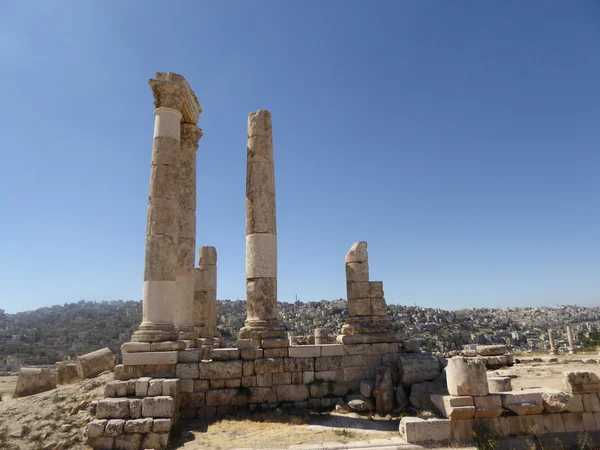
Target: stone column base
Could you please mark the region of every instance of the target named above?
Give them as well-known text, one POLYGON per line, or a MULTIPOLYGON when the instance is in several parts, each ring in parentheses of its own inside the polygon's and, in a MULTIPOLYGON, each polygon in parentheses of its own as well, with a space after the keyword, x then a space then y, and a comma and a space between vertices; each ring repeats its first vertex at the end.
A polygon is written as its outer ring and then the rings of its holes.
POLYGON ((172 341, 177 341, 179 338, 179 333, 172 324, 146 324, 142 323, 137 331, 134 332, 131 339, 132 342, 149 342, 172 341))
POLYGON ((266 320, 253 319, 249 320, 246 320, 245 325, 238 333, 238 339, 251 339, 256 347, 261 348, 263 339, 287 339, 287 333, 282 323, 276 319, 266 320))
POLYGON ((187 326, 182 325, 178 325, 177 327, 176 325, 176 330, 178 331, 180 340, 194 340, 198 338, 198 334, 194 326, 193 325, 187 326))
POLYGON ((366 334, 372 334, 391 333, 391 324, 389 318, 387 316, 365 316, 351 317, 347 318, 346 322, 343 326, 341 332, 342 335, 366 334))

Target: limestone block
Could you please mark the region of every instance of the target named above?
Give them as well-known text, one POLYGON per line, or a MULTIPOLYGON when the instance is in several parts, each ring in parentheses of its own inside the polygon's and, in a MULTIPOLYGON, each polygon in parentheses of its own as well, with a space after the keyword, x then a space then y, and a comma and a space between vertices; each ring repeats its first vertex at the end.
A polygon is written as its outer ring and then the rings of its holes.
POLYGON ((152 433, 154 432, 144 435, 141 448, 145 449, 162 450, 166 450, 168 443, 169 433, 152 433))
POLYGON ((170 432, 171 427, 172 423, 171 419, 165 419, 167 418, 163 419, 154 419, 153 424, 152 431, 156 433, 166 433, 170 432))
POLYGON ((258 374, 256 375, 257 385, 259 387, 270 387, 273 385, 272 380, 272 374, 268 373, 270 374, 258 374))
POLYGON ((372 315, 372 307, 370 299, 366 298, 358 298, 354 299, 348 299, 348 313, 349 317, 366 317, 372 315))
POLYGON ((369 282, 369 266, 367 262, 350 262, 346 264, 346 278, 347 282, 369 282))
POLYGON ((488 384, 489 392, 508 392, 512 391, 512 385, 510 377, 489 377, 488 380, 488 384))
POLYGON ((22 397, 50 390, 56 388, 58 377, 56 371, 52 371, 48 369, 36 368, 22 368, 20 369, 15 390, 15 397, 22 397))
POLYGON ((163 396, 157 396, 153 397, 147 397, 142 400, 142 417, 165 418, 172 418, 175 414, 175 403, 173 397, 163 396))
POLYGON ((381 298, 381 300, 384 296, 383 283, 382 281, 371 281, 369 284, 370 288, 370 292, 369 297, 373 299, 374 298, 381 298))
MULTIPOLYGON (((370 284, 368 281, 362 282, 353 282, 349 281, 347 284, 347 300, 364 299, 370 299, 370 284)), ((349 312, 350 316, 352 314, 349 312)))
POLYGON ((544 432, 545 434, 564 433, 565 431, 565 426, 563 416, 562 414, 544 414, 540 417, 542 417, 544 432))
POLYGON ((569 404, 573 396, 560 391, 555 390, 546 388, 544 389, 540 389, 539 391, 542 397, 544 412, 549 413, 560 413, 566 411, 569 404))
POLYGON ((201 349, 199 348, 192 348, 186 350, 178 351, 178 363, 200 363, 201 349))
POLYGON ((291 384, 297 385, 298 384, 304 384, 303 381, 303 377, 302 372, 289 372, 291 376, 291 384))
POLYGON ((107 421, 106 419, 102 419, 100 420, 94 420, 88 424, 87 429, 87 436, 91 438, 102 436, 103 436, 105 428, 107 421))
POLYGON ((236 342, 236 348, 240 349, 254 349, 255 347, 254 343, 253 343, 252 339, 238 339, 236 342))
POLYGON ((566 411, 571 412, 579 413, 584 411, 583 401, 582 396, 582 394, 573 394, 566 407, 566 411))
POLYGON ((272 277, 268 278, 246 279, 246 289, 249 317, 258 317, 262 319, 275 319, 277 316, 276 302, 273 301, 277 298, 277 278, 272 277))
POLYGON ((209 380, 203 379, 199 380, 193 380, 194 383, 194 387, 193 391, 196 392, 207 390, 209 387, 209 380))
POLYGON ((395 396, 392 375, 392 369, 388 366, 377 366, 375 389, 373 391, 373 395, 375 398, 376 408, 376 412, 381 415, 390 413, 394 407, 394 400, 395 396))
POLYGON ((345 258, 345 263, 358 262, 368 262, 367 242, 363 241, 355 242, 351 247, 345 258))
MULTIPOLYGON (((246 404, 246 396, 244 392, 238 389, 218 389, 216 390, 211 390, 207 391, 206 396, 206 406, 237 406, 246 404)), ((251 389, 256 389, 254 388, 248 388, 251 389)))
POLYGON ((475 409, 473 397, 469 396, 456 396, 436 394, 431 395, 431 402, 444 417, 454 419, 469 419, 474 417, 475 409))
POLYGON ((129 417, 133 419, 137 419, 142 417, 141 409, 142 407, 141 399, 133 398, 129 400, 129 407, 130 413, 129 417))
POLYGON ((316 381, 318 382, 313 383, 309 386, 310 394, 310 398, 321 398, 326 396, 330 394, 330 384, 327 382, 316 381))
POLYGON ((219 361, 240 360, 240 350, 236 348, 214 348, 211 352, 211 359, 214 361, 219 361))
POLYGON ((268 233, 254 233, 246 236, 246 276, 248 279, 263 278, 277 278, 277 235, 268 233))
POLYGON ((124 425, 126 420, 120 419, 112 419, 107 421, 104 433, 105 436, 110 436, 114 437, 119 436, 123 434, 124 425))
POLYGON ((101 437, 88 437, 86 444, 91 447, 95 450, 113 450, 114 446, 115 437, 103 436, 101 437))
POLYGON ((216 389, 225 388, 225 379, 213 379, 215 380, 210 380, 210 389, 216 389))
POLYGON ((142 435, 137 433, 133 433, 131 434, 125 434, 115 437, 114 450, 139 450, 142 440, 142 435))
POLYGON ((241 359, 246 360, 252 360, 259 359, 263 357, 263 350, 261 349, 241 349, 240 352, 241 359))
POLYGON ((217 281, 217 265, 202 265, 197 268, 195 277, 194 282, 194 290, 199 291, 208 291, 214 289, 216 285, 217 281))
POLYGON ((371 380, 361 380, 360 385, 360 392, 363 396, 368 398, 372 396, 373 390, 375 386, 374 382, 371 380))
POLYGON ((292 384, 291 377, 291 373, 289 372, 283 372, 279 373, 273 373, 272 376, 272 381, 273 385, 290 384, 292 384))
POLYGON ((259 192, 266 192, 275 194, 274 173, 274 167, 271 162, 259 161, 247 163, 246 188, 246 193, 259 192))
POLYGON ((128 382, 126 381, 115 381, 114 383, 113 381, 115 388, 115 395, 118 397, 126 397, 127 395, 127 390, 128 382))
POLYGON ((109 382, 105 385, 104 392, 104 396, 107 397, 116 397, 116 382, 112 381, 114 382, 109 382))
POLYGON ((162 395, 162 389, 163 391, 162 385, 164 380, 162 379, 151 379, 149 382, 148 391, 147 395, 150 396, 157 396, 162 395))
POLYGON ((371 311, 373 316, 386 316, 387 314, 387 305, 384 298, 380 297, 376 298, 372 298, 370 299, 371 311))
POLYGON ((277 397, 276 393, 274 389, 270 387, 249 387, 250 394, 247 400, 249 404, 250 403, 267 403, 272 404, 277 403, 277 397))
POLYGON ((164 352, 159 352, 127 353, 122 355, 123 365, 128 366, 150 365, 177 364, 178 360, 178 351, 162 351, 164 352))
POLYGON ((251 376, 242 377, 241 382, 241 386, 244 387, 252 387, 257 386, 257 376, 253 375, 251 376))
POLYGON ((149 194, 150 198, 175 199, 178 193, 177 186, 177 172, 175 167, 171 165, 152 165, 150 175, 149 194))
POLYGON ((129 407, 129 399, 113 398, 109 398, 107 399, 102 399, 98 401, 96 409, 96 415, 98 419, 128 418, 130 414, 129 407))
POLYGON ((179 211, 176 199, 155 198, 150 199, 148 206, 147 221, 147 226, 146 233, 147 237, 154 236, 177 236, 179 227, 178 216, 178 211, 179 211))
POLYGON ((585 412, 600 412, 600 399, 598 398, 598 394, 594 393, 587 393, 582 395, 582 399, 585 412))
POLYGON ((405 352, 408 353, 420 353, 421 349, 420 348, 420 341, 416 340, 409 340, 403 342, 403 347, 405 352))
MULTIPOLYGON (((315 360, 311 358, 284 358, 284 370, 287 372, 294 372, 315 371, 315 360)), ((316 360, 319 361, 326 358, 320 358, 316 360)), ((327 370, 320 368, 316 370, 327 370)), ((339 367, 341 369, 341 363, 339 367)))
MULTIPOLYGON (((162 386, 162 396, 169 396, 176 397, 180 390, 181 380, 177 379, 169 379, 163 381, 162 386)), ((193 382, 192 385, 193 387, 193 382)))
POLYGON ((446 369, 447 383, 449 394, 457 396, 467 395, 476 396, 486 396, 489 392, 485 364, 478 358, 468 358, 457 356, 450 359, 446 369))
POLYGON ((284 358, 262 358, 254 361, 255 365, 255 370, 256 374, 269 374, 283 372, 284 370, 284 358))
POLYGON ((321 353, 323 357, 332 356, 340 356, 344 355, 344 350, 343 345, 337 344, 325 344, 321 345, 321 353))
POLYGON ((594 415, 594 413, 590 412, 585 412, 581 414, 583 415, 582 416, 584 428, 585 431, 597 431, 596 429, 596 425, 594 415))
POLYGON ((249 136, 247 144, 248 151, 247 156, 247 162, 273 162, 273 148, 271 135, 270 135, 258 136, 249 136))
POLYGON ((400 381, 404 387, 407 387, 420 382, 433 380, 439 377, 441 373, 440 364, 436 357, 431 355, 417 354, 399 354, 397 364, 400 381))
POLYGON ((560 413, 563 418, 565 427, 565 432, 583 432, 584 430, 583 417, 583 413, 573 413, 570 412, 566 413, 560 413))
MULTIPOLYGON (((333 357, 326 357, 316 358, 314 364, 314 370, 319 371, 327 371, 338 370, 343 368, 347 358, 363 358, 363 355, 357 355, 353 356, 339 357, 341 356, 333 357)), ((355 364, 352 366, 363 365, 367 365, 365 364, 355 364)), ((310 370, 309 368, 305 370, 310 370)))
POLYGON ((434 394, 448 394, 446 387, 443 383, 436 381, 437 382, 423 381, 425 382, 416 383, 411 386, 409 401, 412 406, 418 409, 431 411, 435 411, 435 407, 431 401, 431 396, 434 394))
POLYGON ((199 250, 199 265, 217 265, 217 252, 215 247, 209 246, 202 246, 199 250))
POLYGON ((574 372, 565 372, 562 376, 562 386, 564 391, 571 394, 597 393, 600 392, 600 380, 594 372, 580 371, 576 371, 574 372))
POLYGON ((142 419, 138 419, 130 420, 126 421, 124 428, 124 433, 146 433, 151 432, 153 423, 153 418, 144 418, 142 419))
MULTIPOLYGON (((352 381, 356 380, 359 381, 363 379, 373 377, 375 368, 361 367, 353 367, 351 368, 347 368, 343 369, 343 381, 352 381)), ((316 372, 316 378, 318 373, 327 373, 325 372, 316 372)), ((339 380, 339 376, 335 378, 339 380)))
POLYGON ((452 435, 452 431, 451 420, 447 419, 433 419, 425 420, 414 417, 403 417, 400 422, 399 427, 400 433, 408 443, 418 443, 430 441, 436 442, 450 440, 452 435))
POLYGON ((398 344, 394 342, 390 343, 376 343, 372 344, 371 349, 371 350, 373 354, 377 354, 398 353, 399 349, 398 344))
MULTIPOLYGON (((382 358, 378 355, 350 355, 338 359, 342 364, 343 367, 366 367, 380 364, 382 358)), ((333 370, 339 367, 333 367, 326 370, 333 370)))
POLYGON ((150 343, 144 342, 127 342, 121 345, 121 352, 124 353, 128 353, 145 352, 150 351, 150 343))
POLYGON ((286 348, 289 346, 289 342, 287 338, 269 338, 265 339, 262 339, 261 343, 261 347, 264 349, 271 349, 286 348))
POLYGON ((212 362, 202 362, 199 366, 199 378, 203 379, 240 378, 242 377, 242 361, 214 361, 212 362))
POLYGON ((288 401, 303 401, 308 399, 310 394, 308 386, 302 385, 276 385, 277 398, 279 402, 288 401))
POLYGON ((312 345, 304 345, 300 346, 290 346, 288 349, 288 353, 289 357, 303 358, 307 358, 320 357, 321 355, 321 350, 322 346, 312 345))
POLYGON ((314 372, 315 380, 324 381, 334 381, 338 379, 339 375, 339 371, 331 370, 333 371, 316 371, 314 372))
POLYGON ((176 376, 179 378, 189 378, 193 379, 199 377, 199 363, 178 363, 176 369, 176 376))
POLYGON ((174 137, 164 136, 155 136, 153 141, 152 160, 152 164, 159 165, 174 165, 176 160, 176 156, 180 147, 180 140, 174 137))
POLYGON ((490 418, 499 417, 502 413, 502 399, 497 395, 490 395, 486 396, 473 397, 474 404, 475 408, 474 418, 490 418))
POLYGON ((493 356, 504 355, 507 351, 506 345, 477 345, 476 348, 477 354, 481 356, 493 356))
POLYGON ((148 391, 149 383, 151 379, 150 377, 140 377, 140 378, 136 380, 135 387, 136 385, 135 390, 136 396, 140 397, 144 397, 147 396, 148 391))
POLYGON ((307 372, 302 372, 302 384, 307 384, 311 383, 315 381, 315 372, 313 371, 305 371, 307 372))
POLYGON ((180 396, 180 408, 197 408, 205 406, 205 399, 206 395, 205 392, 192 392, 194 393, 185 394, 180 396))
POLYGON ((243 361, 242 364, 242 376, 245 377, 250 376, 255 374, 255 368, 254 361, 243 361))
POLYGON ((515 413, 520 416, 534 414, 541 414, 543 411, 543 404, 542 395, 538 392, 532 392, 514 393, 498 393, 502 400, 502 405, 504 409, 507 409, 515 413))
POLYGON ((276 209, 275 194, 271 192, 261 191, 254 190, 246 193, 246 228, 247 234, 263 233, 276 234, 276 209))

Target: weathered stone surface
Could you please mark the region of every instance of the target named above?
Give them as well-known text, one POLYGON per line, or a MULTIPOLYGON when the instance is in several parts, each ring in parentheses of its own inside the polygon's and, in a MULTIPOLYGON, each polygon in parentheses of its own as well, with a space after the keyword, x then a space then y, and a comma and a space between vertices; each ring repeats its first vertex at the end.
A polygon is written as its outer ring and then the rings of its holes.
POLYGON ((468 395, 475 396, 486 396, 489 392, 485 364, 478 358, 468 358, 456 356, 449 360, 446 370, 447 382, 448 390, 451 395, 458 396, 468 395))
POLYGON ((424 381, 430 381, 439 377, 441 373, 440 365, 436 357, 431 355, 413 354, 399 354, 397 365, 401 383, 405 387, 424 381))
POLYGON ((172 365, 178 362, 178 351, 158 351, 155 352, 126 353, 122 355, 123 364, 127 366, 136 366, 151 365, 155 366, 162 365, 172 365))
POLYGON ((263 349, 241 349, 240 352, 241 359, 246 360, 252 360, 259 359, 263 357, 263 349))
POLYGON ((277 403, 277 395, 274 389, 270 387, 249 387, 250 395, 247 400, 248 403, 271 403, 269 404, 277 403))
POLYGON ((148 391, 147 396, 155 396, 162 395, 162 385, 164 380, 162 379, 151 379, 149 382, 148 391))
POLYGON ((212 362, 201 362, 199 366, 199 377, 202 379, 215 379, 238 378, 242 378, 242 361, 214 361, 212 362))
POLYGON ((598 394, 594 393, 587 393, 585 394, 581 394, 585 413, 586 412, 600 412, 600 399, 598 398, 598 394))
POLYGON ((142 444, 141 448, 145 449, 162 450, 166 450, 168 443, 169 433, 147 433, 143 438, 142 444))
POLYGON ((215 390, 211 390, 207 391, 206 396, 206 406, 237 406, 246 404, 247 398, 245 390, 235 389, 219 389, 215 390))
POLYGON ((474 404, 475 408, 474 418, 492 418, 499 417, 502 413, 502 401, 500 397, 496 395, 489 395, 482 397, 473 397, 474 404))
POLYGON ((105 436, 111 436, 115 437, 123 434, 124 424, 125 426, 125 420, 121 419, 112 419, 107 421, 104 433, 105 436))
POLYGON ((240 358, 240 350, 236 348, 216 348, 211 351, 211 359, 214 361, 218 361, 239 360, 240 358))
POLYGON ((277 397, 279 402, 286 401, 302 401, 306 400, 310 397, 309 387, 304 385, 278 385, 276 387, 277 397))
POLYGON ((116 450, 139 450, 142 440, 142 435, 137 433, 132 433, 130 434, 125 434, 115 437, 114 448, 116 450))
POLYGON ((409 399, 402 385, 400 385, 402 384, 398 385, 394 388, 395 392, 395 398, 398 408, 403 409, 404 409, 410 404, 409 399))
POLYGON ((530 392, 528 393, 501 393, 497 394, 502 398, 502 407, 509 410, 520 416, 535 414, 541 414, 544 410, 542 396, 539 392, 530 392))
POLYGON ((508 392, 512 391, 512 385, 510 377, 489 377, 488 380, 488 384, 489 392, 508 392))
POLYGON ((163 396, 157 396, 155 397, 147 397, 142 400, 142 413, 143 417, 164 418, 172 418, 175 414, 175 403, 173 397, 163 396))
POLYGON ((561 413, 568 410, 567 408, 573 396, 564 392, 547 388, 541 389, 539 391, 542 397, 544 412, 549 413, 561 413))
POLYGON ((147 433, 151 432, 153 423, 153 418, 144 418, 142 419, 138 419, 130 420, 126 421, 124 428, 124 433, 147 433))
POLYGON ((106 418, 101 420, 94 420, 88 424, 87 431, 87 436, 92 438, 96 437, 103 436, 105 428, 107 422, 106 418))
POLYGON ((260 374, 278 373, 284 371, 284 358, 264 358, 255 360, 255 373, 260 374))
POLYGON ((573 372, 565 372, 562 376, 562 386, 564 391, 571 394, 596 393, 600 392, 600 380, 594 372, 582 371, 575 371, 573 372))
POLYGON ((15 397, 22 397, 44 392, 56 388, 57 384, 57 373, 58 372, 43 368, 22 368, 20 369, 15 390, 15 397))
POLYGON ((312 345, 303 345, 301 346, 290 346, 288 349, 288 353, 289 357, 309 358, 320 357, 321 355, 321 350, 322 346, 312 345))
POLYGON ((476 349, 477 353, 481 356, 495 356, 504 355, 507 351, 506 345, 477 345, 476 349))
POLYGON ((175 397, 180 392, 180 388, 181 380, 177 379, 167 379, 169 380, 164 380, 162 384, 162 395, 165 396, 170 396, 175 397))
POLYGON ((452 429, 451 420, 447 419, 433 419, 425 420, 414 417, 403 417, 400 422, 399 427, 400 433, 405 440, 410 443, 434 442, 450 440, 452 436, 452 429))
POLYGON ((369 267, 368 262, 350 262, 346 264, 346 278, 347 282, 369 282, 369 267))
POLYGON ((367 242, 363 241, 355 242, 351 247, 351 248, 346 255, 345 260, 345 264, 356 262, 368 262, 367 242))
POLYGON ((437 410, 431 401, 431 396, 434 394, 448 394, 447 389, 444 383, 437 380, 434 382, 426 381, 412 385, 409 400, 412 406, 418 409, 432 411, 437 410))
POLYGON ((473 401, 473 397, 469 396, 454 396, 434 394, 435 395, 431 395, 431 402, 444 417, 454 419, 469 419, 473 417, 475 413, 475 407, 473 401))
POLYGON ((172 421, 173 420, 164 418, 162 419, 154 419, 153 424, 152 431, 156 433, 169 433, 172 425, 172 421))
POLYGON ((368 398, 372 396, 375 385, 373 381, 371 380, 361 380, 360 385, 360 394, 368 398))
POLYGON ((381 415, 384 415, 391 412, 394 407, 394 389, 392 377, 392 369, 388 366, 379 366, 377 370, 375 388, 373 391, 373 395, 375 398, 376 408, 376 412, 381 415))
POLYGON ((375 408, 374 407, 372 400, 368 399, 353 399, 348 402, 348 407, 353 410, 359 412, 366 412, 371 411, 375 408))
POLYGON ((96 409, 96 415, 98 419, 103 419, 124 418, 128 418, 130 414, 129 407, 129 399, 113 398, 109 398, 107 399, 102 399, 98 401, 96 409))
MULTIPOLYGON (((315 371, 315 360, 311 358, 284 358, 284 370, 287 372, 294 372, 315 371)), ((321 370, 327 370, 325 369, 318 369, 321 370)), ((325 358, 319 358, 320 360, 325 358)), ((341 361, 340 363, 340 369, 341 367, 341 361)))
POLYGON ((565 411, 577 413, 585 411, 584 410, 583 402, 582 398, 582 394, 573 394, 572 397, 568 403, 565 411))

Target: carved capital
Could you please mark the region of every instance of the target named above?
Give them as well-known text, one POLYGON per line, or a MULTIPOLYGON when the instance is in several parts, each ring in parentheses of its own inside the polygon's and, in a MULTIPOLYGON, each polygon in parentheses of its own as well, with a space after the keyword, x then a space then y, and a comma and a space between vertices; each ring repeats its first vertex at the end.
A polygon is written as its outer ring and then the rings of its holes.
POLYGON ((198 125, 185 123, 181 125, 181 149, 188 149, 192 148, 197 149, 199 140, 203 135, 202 129, 197 126, 198 125))
POLYGON ((149 83, 152 89, 155 100, 154 104, 156 108, 163 107, 172 108, 182 112, 182 110, 185 94, 185 87, 181 82, 175 81, 150 79, 149 83))

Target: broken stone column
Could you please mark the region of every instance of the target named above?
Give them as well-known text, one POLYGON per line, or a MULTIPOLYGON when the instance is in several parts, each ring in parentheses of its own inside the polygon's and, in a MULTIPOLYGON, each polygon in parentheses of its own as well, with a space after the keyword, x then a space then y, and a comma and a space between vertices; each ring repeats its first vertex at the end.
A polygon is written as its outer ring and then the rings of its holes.
POLYGON ((384 298, 383 283, 379 281, 369 281, 369 271, 367 245, 365 241, 354 243, 345 258, 348 306, 348 317, 345 324, 342 328, 342 335, 337 338, 338 343, 350 344, 367 343, 366 339, 370 342, 392 342, 396 337, 390 334, 391 326, 390 320, 387 314, 387 306, 384 298), (360 338, 344 337, 344 335, 377 335, 370 338, 360 338))
POLYGON ((281 339, 281 346, 288 343, 283 325, 277 316, 277 250, 275 190, 271 115, 266 109, 249 113, 248 122, 246 199, 246 285, 247 317, 244 327, 240 330, 239 339, 253 339, 255 345, 262 346, 262 339, 281 339))
POLYGON ((132 341, 143 342, 170 341, 178 339, 179 335, 174 325, 174 302, 177 296, 176 280, 179 225, 178 182, 179 178, 178 167, 181 145, 181 122, 196 124, 200 111, 200 106, 194 94, 182 75, 158 72, 155 79, 149 80, 155 99, 155 121, 149 196, 148 216, 147 220, 142 323, 132 337, 132 341))
POLYGON ((327 328, 315 328, 314 333, 315 345, 321 345, 328 344, 329 342, 329 335, 332 334, 331 330, 327 328))
POLYGON ((468 358, 459 356, 455 356, 449 360, 446 369, 446 373, 448 392, 454 396, 485 396, 489 394, 489 390, 485 363, 482 358, 468 358))
POLYGON ((571 326, 566 326, 567 336, 569 349, 568 347, 568 354, 572 355, 576 353, 574 342, 573 334, 571 326))
POLYGON ((179 155, 178 174, 178 203, 179 207, 177 260, 176 277, 176 295, 174 309, 174 321, 180 340, 193 340, 198 337, 194 324, 194 270, 196 238, 196 154, 199 140, 202 136, 202 130, 194 124, 182 123, 181 128, 181 150, 179 155))
POLYGON ((549 328, 548 333, 550 348, 549 353, 553 355, 557 355, 558 351, 556 347, 555 338, 555 330, 549 328))
POLYGON ((208 246, 204 246, 199 248, 199 264, 195 271, 195 278, 193 311, 194 325, 200 338, 213 338, 216 334, 216 300, 217 296, 216 292, 217 282, 217 253, 215 247, 208 246))

